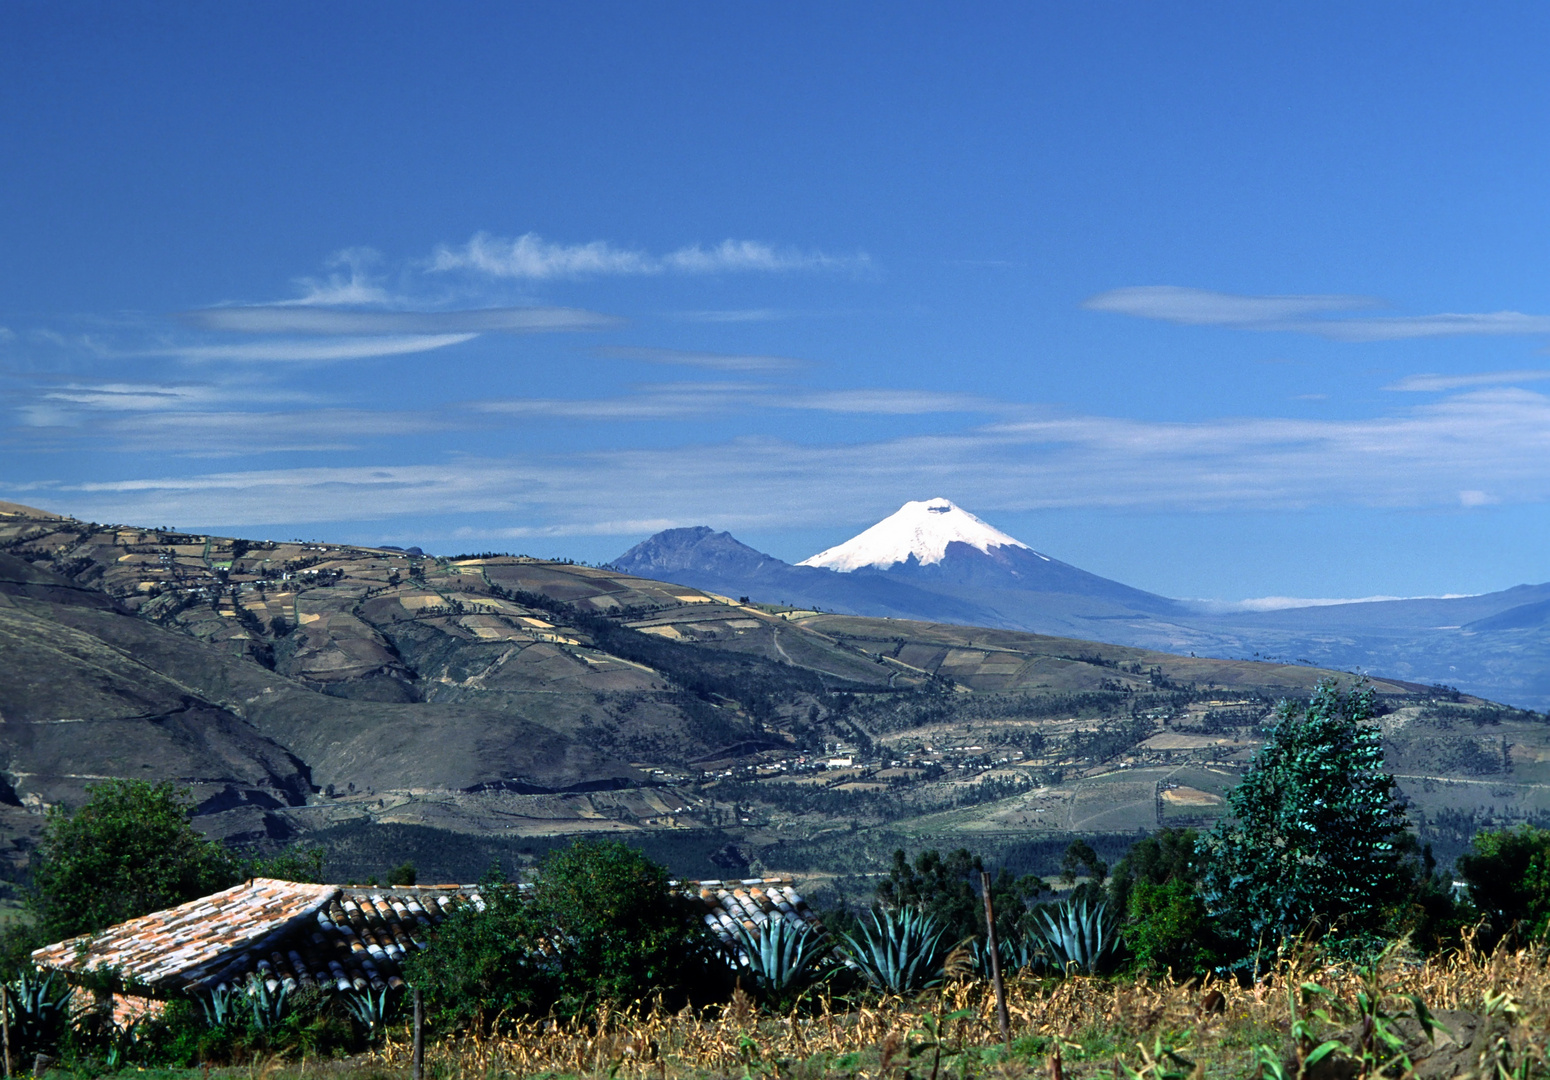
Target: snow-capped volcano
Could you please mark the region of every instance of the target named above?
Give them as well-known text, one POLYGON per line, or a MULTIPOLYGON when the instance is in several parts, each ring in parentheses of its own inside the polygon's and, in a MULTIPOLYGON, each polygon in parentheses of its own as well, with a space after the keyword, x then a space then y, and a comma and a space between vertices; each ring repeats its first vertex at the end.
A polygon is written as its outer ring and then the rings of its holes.
POLYGON ((821 552, 796 564, 846 573, 868 567, 882 570, 914 560, 917 566, 930 566, 944 561, 951 543, 961 543, 989 555, 992 548, 1011 547, 1025 550, 1048 561, 1025 544, 998 530, 943 497, 929 500, 907 502, 901 509, 844 543, 821 552))

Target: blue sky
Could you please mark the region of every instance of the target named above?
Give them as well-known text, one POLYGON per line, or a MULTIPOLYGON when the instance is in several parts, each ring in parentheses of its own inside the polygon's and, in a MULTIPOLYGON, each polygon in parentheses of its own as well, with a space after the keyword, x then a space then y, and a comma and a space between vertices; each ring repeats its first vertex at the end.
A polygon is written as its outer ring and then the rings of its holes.
POLYGON ((128 5, 10 2, 0 19, 0 496, 89 518, 284 538, 296 536, 605 559, 667 525, 710 524, 791 561, 844 539, 911 499, 945 495, 1042 551, 1134 585, 1184 597, 1427 595, 1484 591, 1547 578, 1550 477, 1550 139, 1550 89, 1541 52, 1550 16, 1540 5, 1317 4, 825 5, 128 5))

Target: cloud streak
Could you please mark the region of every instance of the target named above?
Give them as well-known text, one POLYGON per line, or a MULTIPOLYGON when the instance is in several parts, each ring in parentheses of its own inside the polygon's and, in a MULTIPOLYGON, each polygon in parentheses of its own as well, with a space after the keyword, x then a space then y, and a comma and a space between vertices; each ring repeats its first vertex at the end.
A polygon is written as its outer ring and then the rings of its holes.
POLYGON ((577 420, 668 420, 754 409, 778 409, 860 415, 925 415, 929 414, 1006 412, 1007 404, 971 395, 904 389, 853 389, 819 390, 741 382, 647 384, 631 395, 597 399, 510 399, 479 402, 473 407, 478 411, 508 415, 577 420))
POLYGON ((616 276, 650 276, 675 273, 698 275, 727 273, 856 270, 871 265, 867 255, 841 256, 776 247, 756 241, 727 239, 712 247, 686 246, 659 256, 639 249, 621 248, 602 240, 579 244, 554 244, 531 232, 512 239, 479 232, 461 246, 438 245, 427 266, 431 273, 462 271, 493 278, 538 280, 616 276))
POLYGON ((101 520, 168 520, 212 526, 386 519, 397 515, 506 517, 513 527, 575 533, 610 533, 620 521, 693 525, 709 520, 734 528, 856 524, 894 508, 901 500, 939 491, 988 511, 1025 511, 1064 507, 1176 510, 1282 509, 1337 504, 1392 508, 1455 507, 1550 500, 1550 398, 1520 388, 1471 392, 1388 416, 1338 421, 1232 418, 1185 424, 1082 415, 1020 419, 963 432, 841 444, 803 445, 780 439, 746 438, 715 445, 546 454, 424 465, 250 471, 61 486, 52 489, 60 505, 101 520))
POLYGON ((1369 297, 1334 295, 1239 295, 1178 286, 1136 286, 1111 290, 1091 297, 1082 304, 1085 309, 1194 326, 1218 326, 1257 331, 1302 333, 1340 341, 1361 342, 1461 336, 1550 335, 1550 316, 1505 311, 1490 313, 1446 313, 1412 316, 1349 316, 1342 313, 1381 306, 1380 302, 1369 297))
POLYGON ((417 312, 332 309, 279 304, 267 305, 216 307, 178 313, 178 320, 204 330, 261 334, 300 333, 323 335, 370 334, 474 334, 491 332, 524 333, 602 330, 619 327, 625 320, 596 312, 566 307, 509 307, 417 312))
POLYGON ((190 362, 333 362, 422 353, 467 342, 477 335, 470 333, 453 334, 405 335, 353 338, 275 340, 216 345, 179 346, 144 354, 170 356, 190 362))
POLYGON ((1550 370, 1517 370, 1461 375, 1419 374, 1405 377, 1383 388, 1390 391, 1405 392, 1442 392, 1471 387, 1504 385, 1540 381, 1550 379, 1550 370))
POLYGON ((593 351, 602 358, 633 360, 662 365, 685 366, 732 372, 773 372, 792 371, 811 366, 807 361, 780 356, 721 353, 646 347, 600 347, 593 351))

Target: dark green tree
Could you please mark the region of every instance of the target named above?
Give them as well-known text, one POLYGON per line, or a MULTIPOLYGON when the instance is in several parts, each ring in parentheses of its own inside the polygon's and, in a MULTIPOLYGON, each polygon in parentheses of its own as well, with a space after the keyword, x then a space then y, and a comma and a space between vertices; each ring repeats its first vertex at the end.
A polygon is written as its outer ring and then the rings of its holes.
POLYGON ((1178 978, 1201 974, 1217 964, 1221 946, 1210 920, 1199 887, 1204 862, 1197 852, 1199 838, 1195 830, 1166 828, 1137 842, 1117 864, 1108 882, 1108 894, 1112 907, 1122 918, 1121 933, 1139 968, 1156 972, 1171 970, 1178 978))
POLYGON ((1185 882, 1192 886, 1200 880, 1202 859, 1197 852, 1199 836, 1195 829, 1163 828, 1135 843, 1115 866, 1107 882, 1108 894, 1116 911, 1127 911, 1131 890, 1140 882, 1163 885, 1176 880, 1185 882))
POLYGON ((1103 888, 1109 872, 1108 864, 1100 858, 1094 848, 1086 840, 1078 839, 1071 842, 1063 854, 1060 878, 1066 884, 1075 886, 1069 897, 1074 901, 1084 899, 1093 902, 1103 899, 1103 888), (1077 878, 1084 876, 1089 879, 1077 886, 1077 878))
POLYGON ((617 842, 577 842, 547 855, 531 888, 506 885, 495 873, 480 885, 486 909, 464 906, 435 932, 435 946, 409 959, 406 969, 407 980, 422 989, 437 1020, 444 1025, 489 1024, 496 1017, 554 1010, 563 1015, 586 1013, 603 1001, 626 1003, 646 999, 660 991, 669 1002, 686 1000, 690 992, 713 981, 716 972, 729 974, 692 903, 669 885, 668 871, 633 848, 617 842))
MULTIPOLYGON (((918 854, 912 865, 903 850, 896 850, 888 877, 878 883, 875 894, 878 903, 887 908, 915 907, 933 916, 947 927, 947 937, 953 942, 985 934, 984 905, 980 890, 983 860, 962 847, 945 855, 932 848, 918 854)), ((1020 922, 1027 910, 1027 902, 1042 890, 1042 882, 1035 874, 1015 879, 1003 868, 993 877, 991 890, 998 934, 1004 941, 1020 934, 1020 922)))
POLYGON ((51 941, 97 931, 119 922, 197 898, 235 883, 239 875, 236 860, 220 845, 205 838, 190 824, 193 806, 189 792, 172 784, 115 779, 92 786, 87 803, 74 812, 57 806, 49 812, 33 866, 33 893, 29 900, 43 934, 51 941))
POLYGON ((1514 932, 1525 941, 1550 936, 1550 831, 1525 824, 1515 830, 1481 831, 1474 836, 1471 851, 1457 858, 1456 866, 1467 885, 1470 900, 1487 922, 1488 945, 1514 932))
POLYGON ((556 1003, 566 1012, 583 1011, 599 1001, 634 1002, 661 990, 671 998, 703 973, 716 950, 694 904, 669 886, 669 871, 632 847, 616 841, 591 842, 579 840, 550 852, 541 865, 530 898, 532 919, 561 942, 556 1003))
POLYGON ((529 905, 516 886, 507 884, 496 866, 480 883, 483 910, 469 903, 460 907, 433 933, 433 947, 408 956, 404 972, 410 984, 423 991, 431 1021, 444 1030, 473 1028, 486 1031, 500 1015, 516 1016, 542 1010, 552 995, 553 965, 542 953, 542 935, 529 905))
POLYGON ((1365 686, 1344 694, 1332 681, 1322 681, 1305 705, 1282 701, 1272 733, 1228 798, 1231 814, 1200 842, 1205 862, 1201 894, 1220 928, 1245 954, 1307 931, 1362 940, 1381 932, 1406 894, 1412 878, 1401 848, 1407 816, 1395 797, 1394 779, 1384 771, 1381 730, 1369 721, 1374 717, 1374 694, 1365 686))

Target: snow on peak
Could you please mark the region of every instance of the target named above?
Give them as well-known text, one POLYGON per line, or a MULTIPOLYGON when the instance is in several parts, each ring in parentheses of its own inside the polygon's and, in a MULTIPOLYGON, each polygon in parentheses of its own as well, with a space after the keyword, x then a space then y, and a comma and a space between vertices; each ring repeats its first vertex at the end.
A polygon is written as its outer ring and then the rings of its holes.
POLYGON ((1027 545, 996 529, 943 497, 930 500, 907 502, 901 509, 849 540, 802 561, 799 565, 824 568, 840 572, 849 572, 865 567, 884 569, 908 561, 912 554, 922 566, 942 562, 950 542, 961 542, 987 553, 991 547, 1010 546, 1031 550, 1027 545))

